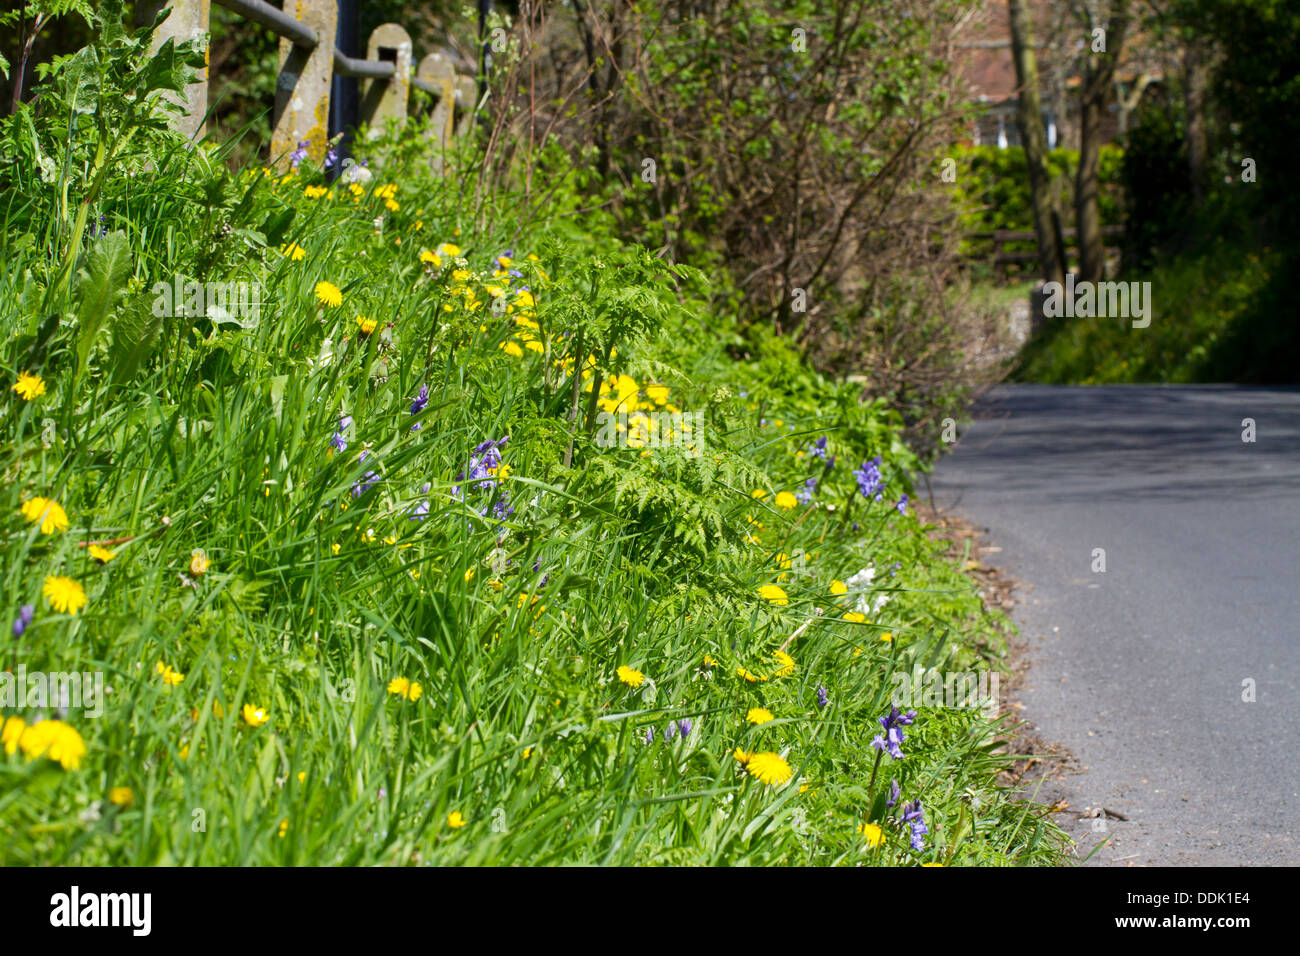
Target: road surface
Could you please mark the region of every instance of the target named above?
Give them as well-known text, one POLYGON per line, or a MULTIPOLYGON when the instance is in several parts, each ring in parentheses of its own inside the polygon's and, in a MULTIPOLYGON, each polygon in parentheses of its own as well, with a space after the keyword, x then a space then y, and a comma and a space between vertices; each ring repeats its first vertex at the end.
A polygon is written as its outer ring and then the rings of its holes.
POLYGON ((1025 640, 1030 667, 1019 699, 1039 738, 1067 746, 1088 770, 1043 787, 1076 811, 1101 806, 1128 818, 1097 821, 1058 814, 1085 854, 1106 836, 1111 839, 1089 862, 1104 865, 1300 865, 1300 389, 1215 386, 1010 386, 997 389, 976 409, 974 422, 935 473, 934 503, 987 530, 990 543, 1003 549, 983 557, 1018 581, 1020 602, 1013 614, 1025 640), (1243 442, 1243 418, 1255 420, 1255 442, 1243 442))

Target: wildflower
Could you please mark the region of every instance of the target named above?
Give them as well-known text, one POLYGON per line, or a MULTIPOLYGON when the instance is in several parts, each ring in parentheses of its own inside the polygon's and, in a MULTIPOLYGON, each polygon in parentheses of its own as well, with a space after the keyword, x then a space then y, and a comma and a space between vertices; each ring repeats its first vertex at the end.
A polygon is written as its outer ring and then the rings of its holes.
POLYGON ((460 811, 453 811, 448 814, 447 821, 448 826, 454 829, 458 829, 466 825, 468 821, 465 819, 460 811))
POLYGON ((843 581, 837 579, 832 581, 830 592, 833 595, 841 595, 847 593, 847 587, 843 581))
POLYGON ((884 486, 884 481, 879 468, 882 459, 878 456, 868 462, 864 462, 860 469, 855 470, 853 474, 857 482, 860 493, 866 498, 880 500, 881 490, 884 486))
POLYGON ((792 675, 795 671, 796 667, 795 662, 792 657, 783 651, 778 650, 773 655, 779 666, 775 674, 776 677, 784 677, 792 675))
POLYGON ((373 333, 377 327, 377 321, 371 318, 357 315, 356 319, 361 335, 369 335, 373 333))
POLYGON ((908 826, 911 832, 910 836, 912 850, 924 850, 924 842, 923 838, 929 831, 923 816, 922 800, 918 798, 915 802, 905 804, 902 808, 902 814, 900 824, 908 826))
POLYGON ((693 728, 693 722, 688 718, 681 718, 677 723, 677 728, 680 734, 683 739, 688 736, 693 728))
POLYGON ((815 477, 810 477, 805 482, 802 488, 796 493, 795 497, 798 502, 805 506, 811 504, 814 495, 816 490, 817 480, 815 477))
POLYGON ((294 261, 300 261, 305 258, 306 252, 304 248, 296 243, 290 243, 281 247, 282 254, 294 261))
POLYGON ((70 524, 65 511, 55 500, 42 497, 33 497, 24 502, 21 507, 22 514, 29 522, 34 524, 39 523, 41 532, 47 534, 66 530, 70 524))
POLYGON ((907 511, 906 510, 909 499, 908 495, 904 492, 899 502, 895 506, 897 511, 902 515, 906 515, 907 511))
POLYGON ((162 661, 158 661, 155 668, 155 672, 161 675, 165 684, 172 686, 178 686, 184 679, 184 674, 177 671, 162 661))
POLYGON ((857 611, 854 611, 843 614, 841 619, 855 623, 866 623, 866 616, 862 613, 857 611))
POLYGON ((336 307, 342 304, 342 297, 341 290, 333 284, 327 281, 321 281, 316 284, 315 289, 315 295, 318 302, 327 306, 336 307))
POLYGON ((108 797, 110 803, 126 808, 132 805, 134 801, 134 794, 132 788, 125 786, 113 787, 109 792, 108 797))
POLYGON ((359 497, 380 480, 380 476, 375 471, 371 470, 366 473, 361 479, 352 486, 351 493, 354 497, 359 497))
POLYGON ((416 398, 412 400, 410 407, 410 412, 413 416, 423 411, 426 406, 428 401, 429 393, 427 384, 422 384, 416 398))
POLYGON ((36 759, 43 756, 60 764, 65 771, 77 769, 86 752, 85 744, 79 733, 67 723, 57 720, 43 720, 27 727, 20 736, 18 745, 28 759, 36 759))
POLYGON ((798 504, 798 500, 794 495, 787 491, 782 491, 777 494, 774 502, 777 507, 788 510, 793 508, 798 504))
POLYGON ((649 726, 645 728, 643 736, 644 742, 648 745, 653 744, 655 737, 655 731, 653 726, 649 726))
POLYGON ((115 553, 108 549, 96 544, 91 544, 88 549, 89 556, 101 564, 105 564, 117 557, 115 553))
POLYGON ((436 248, 436 252, 440 255, 444 255, 453 258, 461 256, 462 252, 461 248, 455 244, 447 243, 443 243, 436 248))
POLYGON ((523 348, 516 342, 512 340, 501 343, 500 348, 509 355, 516 358, 523 357, 523 348))
POLYGON ((19 616, 14 620, 13 627, 13 633, 15 637, 21 636, 32 621, 34 616, 34 605, 28 604, 20 607, 19 616))
POLYGON ((289 824, 287 817, 280 822, 278 829, 278 837, 283 838, 287 835, 289 824))
POLYGON ((323 197, 327 195, 328 189, 323 186, 313 185, 307 186, 304 190, 304 195, 308 198, 314 199, 323 197))
POLYGON ((617 668, 617 676, 620 681, 629 687, 636 688, 641 686, 644 681, 644 677, 643 673, 626 665, 622 665, 617 668))
POLYGON ((792 769, 785 759, 774 753, 766 752, 752 754, 746 762, 746 769, 754 777, 762 783, 769 786, 784 783, 792 777, 792 769))
POLYGON ((891 786, 889 795, 886 801, 886 806, 891 807, 895 806, 901 794, 901 789, 897 780, 891 780, 891 786))
POLYGON ((882 829, 877 825, 873 823, 863 823, 858 826, 857 832, 864 835, 867 846, 873 848, 880 846, 884 840, 884 834, 882 829))
POLYGON ((25 721, 17 716, 10 716, 4 720, 0 730, 0 743, 8 756, 14 754, 18 748, 20 739, 26 727, 25 721))
POLYGON ((17 393, 27 402, 46 394, 46 386, 41 376, 31 373, 23 372, 19 374, 18 381, 12 386, 12 390, 17 393))
POLYGON ((808 451, 809 455, 817 458, 823 461, 827 460, 827 437, 822 435, 813 445, 809 446, 808 451))
POLYGON ((756 489, 751 493, 751 497, 755 499, 761 499, 767 495, 766 491, 762 489, 756 489))
POLYGON ((308 154, 307 147, 309 143, 308 139, 299 141, 296 149, 291 152, 289 156, 291 168, 296 170, 302 160, 306 158, 308 154))
POLYGON ((742 666, 737 668, 737 675, 749 682, 764 682, 768 680, 766 676, 754 674, 746 668, 742 666))
POLYGON ((200 576, 206 573, 209 568, 209 562, 205 552, 201 549, 195 549, 192 552, 189 568, 191 575, 200 576))
POLYGON ((419 699, 423 692, 420 684, 403 677, 398 677, 391 680, 387 686, 387 691, 391 694, 403 697, 408 700, 413 702, 419 699))
POLYGON ((769 584, 761 586, 758 590, 759 596, 775 606, 785 606, 789 603, 787 595, 783 589, 776 585, 769 584))
POLYGON ((60 613, 66 613, 74 615, 87 605, 88 599, 82 586, 76 580, 63 576, 47 576, 44 581, 43 594, 49 601, 52 608, 60 613))
POLYGON ((261 726, 269 721, 269 716, 264 709, 251 704, 244 704, 242 710, 242 717, 245 723, 251 727, 256 728, 261 726))
POLYGON ((422 250, 419 257, 419 261, 439 268, 442 264, 442 258, 436 253, 426 250, 422 250))
POLYGON ((750 709, 747 714, 746 721, 757 726, 774 720, 774 716, 770 711, 765 708, 754 707, 750 709))
POLYGON ((891 714, 877 719, 886 732, 882 735, 877 735, 873 740, 871 746, 878 751, 888 752, 893 759, 903 759, 904 755, 899 747, 905 738, 902 727, 909 726, 914 722, 916 715, 914 710, 901 714, 897 707, 891 707, 891 714))
POLYGON ((830 701, 828 696, 827 689, 823 686, 818 686, 817 691, 817 703, 820 708, 824 708, 829 705, 830 701))
POLYGON ((736 761, 743 765, 747 764, 752 756, 750 753, 736 747, 732 755, 736 761))

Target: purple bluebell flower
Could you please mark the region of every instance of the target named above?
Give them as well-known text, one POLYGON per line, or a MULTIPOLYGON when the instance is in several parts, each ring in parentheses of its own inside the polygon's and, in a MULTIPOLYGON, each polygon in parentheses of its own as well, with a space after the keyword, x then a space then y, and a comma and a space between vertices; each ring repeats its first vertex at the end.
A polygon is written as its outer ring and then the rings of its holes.
POLYGON ((888 752, 893 759, 903 759, 904 755, 900 745, 905 741, 905 736, 900 727, 912 725, 917 714, 914 710, 902 715, 896 706, 891 708, 890 714, 878 719, 886 733, 882 735, 877 735, 873 740, 871 746, 878 751, 888 752))
POLYGON ((909 497, 905 492, 895 507, 901 515, 906 515, 907 511, 906 512, 909 497))
POLYGON ((853 474, 857 482, 859 490, 865 498, 874 498, 880 500, 884 482, 880 469, 881 458, 878 456, 873 459, 863 463, 860 469, 855 470, 853 474))
POLYGON ((422 384, 416 398, 412 400, 410 407, 410 413, 414 415, 420 413, 426 407, 429 395, 427 384, 422 384))
POLYGON ((297 148, 290 153, 291 168, 296 170, 302 160, 308 156, 307 147, 309 144, 309 140, 303 140, 298 143, 297 148))
POLYGON ((823 461, 827 461, 827 437, 823 436, 807 449, 810 455, 823 461))
POLYGON ((910 827, 911 833, 911 848, 918 851, 924 849, 924 835, 929 833, 923 814, 922 802, 919 797, 916 801, 903 805, 901 823, 910 827))
POLYGON ((655 737, 654 726, 649 726, 645 728, 643 740, 647 744, 653 744, 655 737))
POLYGON ((682 718, 677 723, 678 728, 682 737, 684 738, 688 736, 693 727, 692 721, 688 718, 682 718))
POLYGON ((335 451, 340 453, 346 451, 348 445, 341 431, 335 433, 328 443, 333 447, 335 451))
POLYGON ((814 495, 816 490, 817 480, 815 477, 810 477, 805 481, 803 487, 794 495, 801 504, 806 505, 810 504, 814 495))
MULTIPOLYGON (((409 520, 423 520, 429 514, 429 502, 426 500, 417 504, 412 510, 409 520)), ((421 489, 421 494, 427 494, 432 486, 426 482, 421 489)))
POLYGON ((15 620, 13 624, 13 632, 15 637, 21 636, 32 621, 34 617, 34 605, 28 604, 20 607, 19 616, 15 620))
POLYGON ((335 147, 332 143, 326 153, 325 162, 325 169, 330 169, 338 162, 338 155, 335 147))
POLYGON ((352 486, 351 492, 354 497, 359 497, 365 493, 371 487, 380 480, 380 476, 374 471, 368 471, 359 481, 352 486))
POLYGON ((886 806, 891 807, 895 806, 899 799, 901 794, 901 789, 897 779, 891 781, 890 794, 886 801, 886 806))
POLYGON ((664 738, 666 742, 672 741, 677 737, 678 729, 676 722, 670 722, 665 731, 664 738))
POLYGON ((817 703, 819 707, 824 708, 829 705, 830 701, 828 696, 827 689, 823 686, 819 686, 817 689, 817 703))

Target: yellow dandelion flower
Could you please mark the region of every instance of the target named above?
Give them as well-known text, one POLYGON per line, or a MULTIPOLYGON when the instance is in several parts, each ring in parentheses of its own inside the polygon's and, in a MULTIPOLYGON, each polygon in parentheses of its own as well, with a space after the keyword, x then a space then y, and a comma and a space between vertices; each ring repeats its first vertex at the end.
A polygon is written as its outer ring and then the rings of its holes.
POLYGON ((43 720, 27 727, 19 738, 19 746, 28 759, 36 759, 43 756, 58 763, 66 770, 77 769, 86 752, 85 744, 79 733, 68 724, 58 720, 43 720))
POLYGON ((252 704, 245 704, 242 709, 242 716, 245 723, 249 726, 254 728, 262 726, 269 721, 269 716, 264 708, 257 707, 252 704))
POLYGON ((455 244, 447 243, 441 243, 436 250, 438 254, 454 258, 460 256, 462 252, 461 248, 455 244))
POLYGON ((747 722, 756 725, 761 725, 774 720, 774 715, 767 708, 754 707, 749 710, 746 717, 747 722))
POLYGON ((789 676, 795 672, 796 666, 795 662, 791 656, 784 651, 778 650, 773 655, 779 666, 775 674, 778 677, 784 677, 789 676))
POLYGON ((447 825, 453 829, 458 829, 466 825, 468 821, 464 817, 460 811, 451 811, 447 817, 447 825))
POLYGON ((751 754, 746 764, 746 769, 750 774, 762 783, 769 786, 784 783, 792 777, 792 769, 787 761, 775 753, 766 752, 751 754))
POLYGON ((863 835, 867 846, 873 848, 880 846, 884 841, 884 834, 882 829, 877 825, 873 823, 863 823, 858 826, 857 832, 863 835))
MULTIPOLYGON (((387 199, 385 202, 385 206, 389 211, 394 212, 398 211, 401 205, 392 199, 387 199)), ((400 245, 400 236, 397 241, 400 245)))
POLYGON ((22 514, 31 523, 39 523, 41 532, 45 534, 53 534, 56 530, 63 531, 69 527, 69 521, 65 511, 55 500, 42 497, 33 497, 24 502, 21 507, 22 514))
POLYGON ((0 743, 3 747, 6 754, 11 755, 15 753, 18 748, 20 738, 27 725, 23 719, 15 716, 10 716, 4 720, 3 724, 0 728, 0 743))
POLYGON ((281 247, 281 251, 283 255, 291 259, 291 261, 300 261, 305 258, 306 252, 304 248, 296 243, 290 243, 281 247))
POLYGON ((757 675, 742 666, 737 668, 737 675, 749 682, 764 682, 768 680, 768 677, 761 675, 757 675))
POLYGON ((19 375, 17 382, 12 386, 12 390, 25 400, 29 401, 46 394, 46 386, 42 378, 38 375, 22 371, 19 375))
POLYGON ((622 665, 617 668, 617 676, 620 681, 629 687, 636 688, 641 686, 644 681, 644 677, 643 673, 626 665, 622 665))
POLYGON ((509 355, 516 358, 524 356, 523 350, 517 342, 513 341, 506 341, 499 346, 509 355))
POLYGON ((833 595, 842 595, 846 593, 848 589, 845 583, 841 580, 836 579, 831 582, 830 593, 833 595))
POLYGON ((391 680, 387 687, 388 693, 403 697, 410 701, 417 701, 423 692, 422 686, 418 683, 403 677, 398 677, 391 680))
POLYGON ((861 612, 854 611, 845 613, 842 617, 843 620, 855 623, 866 623, 866 616, 861 612))
POLYGON ((751 497, 755 499, 760 499, 764 498, 767 494, 766 490, 760 489, 756 489, 751 493, 751 497))
POLYGON ((710 667, 718 665, 718 661, 710 655, 706 653, 703 660, 704 665, 710 667))
POLYGON ((796 497, 791 493, 787 491, 782 491, 777 494, 774 502, 776 506, 786 510, 793 509, 798 503, 796 497))
POLYGON ((357 315, 356 319, 361 335, 368 335, 374 332, 377 327, 377 321, 373 319, 359 315, 357 315))
POLYGON ((732 755, 734 759, 743 765, 748 763, 751 757, 751 754, 739 748, 735 748, 732 755))
POLYGON ((758 590, 759 596, 774 606, 785 606, 790 604, 786 593, 781 587, 771 584, 761 586, 758 590))
POLYGON ((205 552, 199 548, 192 551, 191 560, 189 564, 190 573, 196 576, 200 576, 206 573, 210 566, 205 552))
POLYGON ((109 802, 124 808, 131 806, 134 802, 134 794, 132 788, 125 786, 119 786, 110 789, 108 796, 109 802))
POLYGON ((327 281, 321 281, 316 284, 315 289, 316 300, 320 303, 327 306, 334 307, 341 305, 342 301, 342 297, 341 290, 333 284, 327 281))
POLYGON ((82 586, 76 580, 63 576, 47 576, 44 581, 43 594, 48 600, 52 608, 60 613, 76 614, 87 605, 88 599, 82 586))
POLYGON ((442 266, 442 258, 436 253, 426 250, 422 250, 419 258, 421 262, 437 267, 442 266))
POLYGON ((173 686, 179 685, 184 679, 184 674, 167 665, 163 661, 159 661, 156 665, 155 672, 161 675, 165 684, 173 686))
POLYGON ((89 545, 88 552, 91 558, 97 561, 101 564, 105 564, 114 559, 117 555, 112 551, 99 545, 89 545))
POLYGON ((309 186, 304 189, 304 195, 308 198, 321 198, 327 195, 328 191, 327 187, 321 186, 309 186))
POLYGON ((893 638, 892 636, 892 632, 885 632, 881 634, 880 639, 883 642, 892 642, 893 638))

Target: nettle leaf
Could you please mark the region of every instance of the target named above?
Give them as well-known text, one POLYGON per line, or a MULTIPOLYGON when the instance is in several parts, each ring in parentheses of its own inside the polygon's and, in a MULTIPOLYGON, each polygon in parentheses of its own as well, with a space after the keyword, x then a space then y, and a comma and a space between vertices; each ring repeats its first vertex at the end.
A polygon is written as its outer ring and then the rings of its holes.
POLYGON ((79 301, 77 312, 79 335, 77 346, 79 369, 83 368, 93 344, 124 292, 131 269, 130 250, 126 234, 119 230, 105 236, 94 243, 86 259, 86 265, 78 274, 77 297, 79 301))
POLYGON ((114 313, 111 325, 110 361, 113 371, 113 380, 119 384, 130 380, 153 352, 162 333, 163 319, 154 315, 150 300, 145 297, 137 297, 122 306, 114 313))

